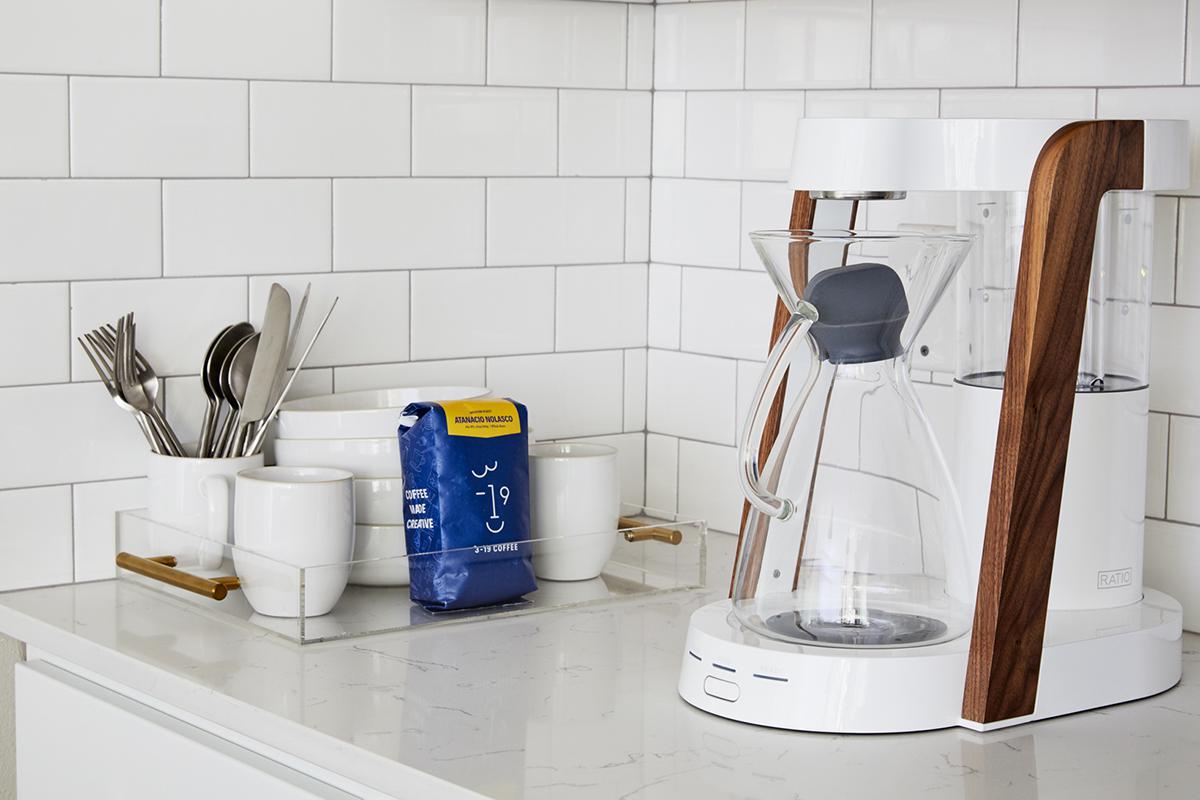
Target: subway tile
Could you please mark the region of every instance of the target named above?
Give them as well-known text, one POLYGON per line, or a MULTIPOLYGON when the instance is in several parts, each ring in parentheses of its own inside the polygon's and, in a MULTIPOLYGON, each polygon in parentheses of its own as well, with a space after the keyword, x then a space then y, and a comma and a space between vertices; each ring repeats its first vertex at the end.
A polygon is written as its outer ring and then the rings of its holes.
POLYGON ((649 317, 648 322, 648 345, 655 348, 666 349, 678 349, 680 345, 681 286, 682 268, 676 265, 650 264, 648 282, 649 317))
POLYGON ((247 87, 243 81, 121 78, 74 78, 70 86, 71 175, 87 177, 200 177, 243 176, 247 170, 247 87))
POLYGON ((331 205, 329 181, 312 179, 281 180, 165 181, 163 188, 164 275, 214 275, 327 271, 331 268, 331 205))
POLYGON ((728 181, 657 179, 652 182, 651 260, 698 266, 737 268, 739 259, 739 220, 740 184, 728 181))
POLYGON ((745 2, 705 2, 657 7, 655 26, 655 89, 742 89, 745 57, 745 2))
POLYGON ((485 360, 481 358, 461 359, 340 367, 334 368, 334 385, 337 392, 344 392, 386 388, 424 386, 485 386, 485 360))
POLYGON ((869 90, 826 90, 806 92, 805 116, 817 118, 858 117, 877 117, 932 118, 938 116, 938 91, 931 89, 873 89, 869 90))
POLYGON ((654 8, 650 6, 641 6, 629 5, 628 10, 628 48, 626 78, 626 88, 631 89, 648 90, 653 88, 654 34, 654 8))
POLYGON ((652 167, 652 175, 659 176, 682 177, 684 173, 685 149, 685 120, 686 94, 682 92, 668 92, 656 90, 653 94, 652 167))
POLYGON ((69 289, 66 283, 37 283, 33 284, 0 284, 0 386, 62 382, 70 380, 69 355, 73 343, 69 337, 69 289), (36 321, 36 336, 30 336, 32 321, 36 321))
POLYGON ((118 408, 101 383, 89 382, 0 389, 0 418, 20 421, 20 425, 7 425, 5 432, 5 452, 20 454, 19 458, 0 458, 0 488, 24 487, 115 478, 135 477, 144 474, 147 444, 133 416, 118 408))
POLYGON ((1200 629, 1200 584, 1194 579, 1200 567, 1200 527, 1149 520, 1146 522, 1144 582, 1146 586, 1165 592, 1179 601, 1183 607, 1183 625, 1186 630, 1195 631, 1200 629))
POLYGON ((345 176, 358 177, 407 175, 409 171, 410 88, 406 86, 347 84, 265 82, 251 84, 251 173, 256 176, 345 176))
MULTIPOLYGON (((742 435, 757 388, 759 381, 764 369, 764 363, 759 361, 738 361, 736 377, 736 413, 735 420, 737 437, 742 435)), ((765 341, 759 355, 765 355, 766 342, 765 341)))
MULTIPOLYGON (((794 192, 787 183, 779 182, 770 183, 754 182, 744 182, 742 188, 740 238, 740 265, 743 270, 764 270, 748 234, 753 231, 784 229, 788 227, 794 192)), ((825 205, 824 201, 816 205, 818 209, 825 205)))
MULTIPOLYGON (((1184 198, 1178 200, 1179 210, 1177 260, 1175 266, 1175 291, 1174 302, 1186 305, 1200 306, 1200 198, 1184 198)), ((1161 223, 1158 214, 1161 208, 1156 205, 1156 237, 1161 223)), ((1157 202, 1161 202, 1166 198, 1159 198, 1157 202)))
POLYGON ((1170 520, 1200 525, 1200 419, 1172 415, 1169 428, 1170 443, 1169 448, 1168 482, 1166 489, 1166 517, 1170 520))
POLYGON ((1180 364, 1195 364, 1194 344, 1200 340, 1200 308, 1153 306, 1151 315, 1150 405, 1153 410, 1200 416, 1200 369, 1180 369, 1180 364))
POLYGON ((114 563, 117 550, 117 511, 144 508, 147 503, 145 478, 76 484, 73 488, 74 548, 74 580, 79 582, 110 579, 117 577, 114 563))
POLYGON ((483 179, 339 179, 334 181, 334 268, 351 270, 483 266, 484 259, 485 183, 483 179))
POLYGON ((333 79, 340 81, 372 81, 406 83, 482 84, 485 79, 486 43, 486 0, 334 0, 333 79))
POLYGON ((496 179, 487 181, 487 265, 564 264, 617 262, 622 260, 624 247, 623 234, 625 204, 623 180, 608 178, 559 178, 555 179, 496 179))
POLYGON ((643 262, 649 260, 650 216, 650 178, 630 178, 626 180, 625 201, 625 257, 626 262, 643 262))
POLYGON ((597 435, 620 432, 623 405, 622 388, 622 354, 619 350, 581 353, 569 353, 489 358, 487 365, 489 386, 497 396, 513 397, 528 406, 529 424, 540 440, 597 435))
POLYGON ((804 115, 804 95, 799 92, 695 92, 688 96, 686 114, 686 154, 685 173, 688 177, 766 180, 782 180, 787 178, 791 163, 796 121, 804 115))
POLYGON ((554 350, 554 268, 416 271, 412 273, 412 359, 442 359, 472 356, 517 354, 554 350))
POLYGON ((871 0, 766 0, 747 4, 746 25, 746 88, 758 89, 866 87, 870 84, 871 0))
POLYGON ((639 347, 646 345, 647 293, 647 264, 610 264, 558 268, 556 279, 556 333, 555 350, 560 351, 639 347))
POLYGON ((132 277, 160 274, 160 190, 158 181, 79 181, 0 181, 0 281, 24 281, 132 277))
POLYGON ((420 86, 413 89, 413 121, 412 146, 414 175, 553 175, 556 171, 557 92, 551 89, 525 89, 482 87, 450 87, 420 86))
POLYGON ((677 508, 678 480, 678 439, 649 432, 646 436, 646 472, 645 503, 648 511, 658 511, 668 515, 673 515, 677 508))
POLYGON ((1015 81, 1017 0, 874 0, 873 10, 874 26, 872 44, 872 85, 882 87, 911 86, 990 86, 1013 85, 1015 81))
POLYGON ((1148 431, 1148 447, 1146 489, 1146 516, 1161 518, 1166 516, 1166 497, 1168 466, 1168 444, 1169 416, 1152 412, 1149 416, 1148 431))
POLYGON ((0 5, 0 72, 147 75, 157 75, 159 71, 159 0, 36 0, 36 2, 8 2, 0 5))
MULTIPOLYGON (((1179 221, 1180 199, 1172 197, 1156 197, 1154 209, 1154 242, 1151 287, 1152 303, 1173 303, 1175 299, 1175 292, 1177 261, 1177 249, 1182 244, 1179 234, 1179 221)), ((1200 225, 1200 214, 1194 220, 1194 225, 1200 225)))
MULTIPOLYGON (((225 326, 246 318, 246 279, 238 277, 205 277, 118 281, 95 281, 74 284, 72 288, 71 319, 71 336, 76 337, 105 324, 115 324, 118 318, 129 311, 134 313, 137 326, 136 345, 160 376, 195 374, 199 372, 209 341, 225 326)), ((95 370, 80 346, 72 343, 72 374, 75 380, 96 380, 95 370)))
POLYGON ((647 365, 647 353, 645 347, 634 349, 626 349, 624 359, 624 431, 644 431, 645 427, 647 365))
POLYGON ((298 335, 305 347, 336 297, 338 301, 326 326, 305 363, 306 368, 403 361, 409 359, 409 272, 340 272, 250 278, 250 299, 251 321, 257 325, 262 318, 271 283, 278 281, 289 293, 296 305, 309 282, 312 286, 304 323, 298 335))
POLYGON ((596 88, 624 88, 626 79, 626 15, 624 6, 593 3, 564 3, 559 0, 490 0, 488 12, 488 83, 515 86, 542 86, 596 88))
POLYGON ((1200 45, 1200 0, 1188 0, 1186 42, 1185 83, 1190 84, 1200 83, 1200 59, 1195 52, 1200 45))
POLYGON ((653 349, 648 353, 647 430, 654 432, 729 445, 734 443, 736 407, 736 362, 728 359, 653 349))
POLYGON ((322 80, 330 77, 331 0, 162 0, 162 74, 179 76, 322 80))
POLYGON ((1097 117, 1103 119, 1135 119, 1139 118, 1184 119, 1189 122, 1189 137, 1192 156, 1189 193, 1200 193, 1200 158, 1194 154, 1200 153, 1200 87, 1161 87, 1163 88, 1099 89, 1097 100, 1097 117))
POLYGON ((646 92, 577 90, 563 90, 559 94, 558 168, 559 175, 650 175, 651 94, 646 92))
POLYGON ((3 111, 3 123, 0 127, 0 177, 65 177, 68 173, 68 133, 67 78, 61 77, 0 75, 0 107, 3 111))
POLYGON ((685 519, 705 519, 711 530, 737 534, 739 527, 743 501, 737 478, 737 448, 685 440, 679 441, 679 487, 678 514, 685 519))
POLYGON ((1179 84, 1183 76, 1185 0, 1143 0, 1137 4, 1116 0, 1021 0, 1018 81, 1021 85, 1132 85, 1179 84))
POLYGON ((72 582, 73 577, 71 486, 50 486, 40 488, 0 491, 0 518, 5 522, 0 532, 0 591, 72 582))
POLYGON ((1088 88, 1021 88, 1017 89, 946 89, 941 92, 940 115, 945 118, 1020 118, 1087 119, 1095 117, 1096 90, 1088 88))
POLYGON ((765 272, 720 270, 701 268, 685 268, 682 275, 681 326, 681 350, 736 358, 755 359, 763 357, 770 337, 776 293, 765 272))

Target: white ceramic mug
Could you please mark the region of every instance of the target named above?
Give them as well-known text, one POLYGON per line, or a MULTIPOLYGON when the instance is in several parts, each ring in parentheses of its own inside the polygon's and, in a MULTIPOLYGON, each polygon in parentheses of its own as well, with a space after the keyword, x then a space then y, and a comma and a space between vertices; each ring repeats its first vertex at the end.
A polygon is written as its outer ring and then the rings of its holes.
POLYGON ((534 542, 533 563, 535 575, 540 579, 569 581, 593 579, 600 575, 615 546, 620 508, 620 493, 616 450, 606 445, 571 442, 533 444, 529 450, 531 514, 534 539, 558 539, 550 542, 534 542))
POLYGON ((150 453, 147 461, 148 512, 151 519, 211 540, 217 544, 211 547, 200 547, 199 566, 204 569, 219 569, 224 553, 224 545, 232 542, 235 477, 240 470, 263 466, 262 454, 236 458, 196 458, 174 457, 150 453))
POLYGON ((250 468, 237 474, 234 562, 246 599, 258 614, 277 617, 318 616, 331 612, 344 590, 350 573, 349 563, 355 548, 353 474, 343 470, 320 467, 273 467, 250 468), (304 570, 303 610, 300 603, 300 569, 304 570))

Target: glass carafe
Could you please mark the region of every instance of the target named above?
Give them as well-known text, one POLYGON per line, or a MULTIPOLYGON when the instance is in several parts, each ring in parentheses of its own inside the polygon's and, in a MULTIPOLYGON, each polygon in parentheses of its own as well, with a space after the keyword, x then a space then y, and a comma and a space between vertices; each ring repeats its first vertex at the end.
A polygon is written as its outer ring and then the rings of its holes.
POLYGON ((970 236, 888 232, 791 230, 754 232, 750 236, 791 316, 764 369, 738 445, 742 487, 751 505, 736 566, 733 596, 734 612, 743 625, 764 636, 803 644, 842 647, 899 647, 933 644, 960 636, 970 628, 975 591, 969 577, 962 515, 946 462, 910 381, 908 355, 916 336, 968 251, 970 236), (786 376, 787 384, 778 435, 760 470, 759 449, 770 406, 786 376))

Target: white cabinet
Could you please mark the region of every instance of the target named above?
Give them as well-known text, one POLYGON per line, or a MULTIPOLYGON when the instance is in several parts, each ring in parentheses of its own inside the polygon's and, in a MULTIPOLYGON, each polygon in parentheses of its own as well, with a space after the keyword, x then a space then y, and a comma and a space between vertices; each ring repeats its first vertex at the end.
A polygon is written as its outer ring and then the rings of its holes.
POLYGON ((55 800, 59 798, 99 798, 117 800, 148 800, 169 797, 173 800, 210 800, 214 797, 243 797, 258 800, 350 800, 353 796, 302 773, 49 664, 37 660, 16 667, 17 744, 18 800, 55 800))

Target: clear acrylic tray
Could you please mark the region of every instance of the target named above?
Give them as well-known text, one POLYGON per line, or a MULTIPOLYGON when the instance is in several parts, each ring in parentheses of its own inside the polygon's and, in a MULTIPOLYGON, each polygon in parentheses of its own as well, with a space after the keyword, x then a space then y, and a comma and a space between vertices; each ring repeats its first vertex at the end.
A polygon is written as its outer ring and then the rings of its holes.
POLYGON ((301 567, 151 520, 144 509, 117 513, 117 577, 167 594, 208 613, 245 623, 301 644, 355 637, 419 627, 542 612, 701 587, 704 583, 706 525, 703 521, 621 520, 621 529, 520 542, 521 553, 539 554, 605 548, 608 540, 616 539, 611 556, 597 579, 576 581, 537 580, 537 590, 506 604, 452 611, 429 611, 410 599, 409 573, 433 565, 428 559, 448 557, 464 564, 514 558, 513 550, 484 547, 301 567), (247 595, 259 606, 288 616, 270 616, 256 612, 247 595), (349 583, 337 594, 343 578, 349 573, 349 583), (323 612, 336 597, 331 611, 323 612))

